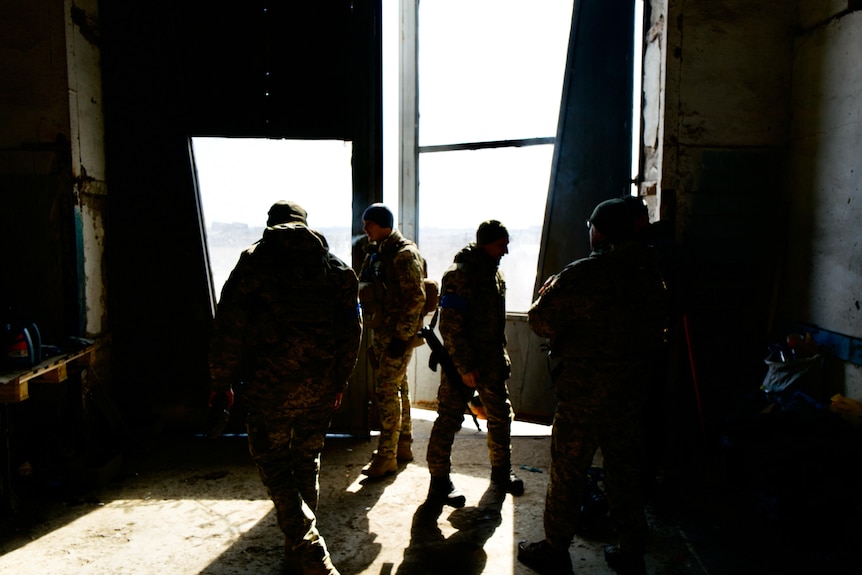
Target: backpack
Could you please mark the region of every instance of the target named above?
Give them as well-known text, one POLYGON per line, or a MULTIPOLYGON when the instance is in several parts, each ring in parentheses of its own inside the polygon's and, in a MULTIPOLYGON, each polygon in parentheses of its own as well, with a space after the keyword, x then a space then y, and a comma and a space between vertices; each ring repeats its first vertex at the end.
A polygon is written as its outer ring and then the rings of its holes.
MULTIPOLYGON (((325 249, 325 245, 315 232, 300 225, 283 224, 270 232, 251 249, 246 251, 241 260, 244 264, 237 289, 241 291, 247 317, 246 342, 264 355, 288 342, 302 342, 306 345, 330 342, 340 320, 340 310, 337 306, 339 289, 350 276, 355 277, 351 268, 325 249)), ((297 355, 282 358, 285 362, 289 360, 302 364, 303 346, 291 344, 291 355, 295 349, 297 355)))
POLYGON ((423 261, 423 265, 426 269, 426 276, 423 280, 423 284, 426 298, 422 313, 423 318, 436 310, 439 304, 439 284, 434 280, 427 277, 427 266, 424 266, 424 259, 423 261))

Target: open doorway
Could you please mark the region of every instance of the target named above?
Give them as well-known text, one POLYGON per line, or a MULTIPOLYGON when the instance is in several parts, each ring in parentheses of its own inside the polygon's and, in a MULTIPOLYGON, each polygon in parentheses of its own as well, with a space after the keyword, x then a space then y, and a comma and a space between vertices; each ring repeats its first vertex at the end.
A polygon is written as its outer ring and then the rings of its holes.
POLYGON ((269 209, 277 200, 294 200, 307 210, 309 226, 319 231, 326 237, 332 251, 346 262, 350 263, 352 211, 352 144, 338 140, 299 140, 196 137, 191 140, 197 175, 213 292, 217 300, 224 284, 243 250, 261 238, 269 209))

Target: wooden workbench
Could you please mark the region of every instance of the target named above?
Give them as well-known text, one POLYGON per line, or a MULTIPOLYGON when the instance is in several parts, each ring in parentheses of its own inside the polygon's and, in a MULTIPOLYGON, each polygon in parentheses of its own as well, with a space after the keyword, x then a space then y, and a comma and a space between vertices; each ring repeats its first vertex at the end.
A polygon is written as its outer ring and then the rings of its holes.
POLYGON ((60 383, 67 379, 70 371, 79 371, 87 367, 91 362, 96 346, 93 344, 69 353, 53 356, 40 363, 22 370, 12 371, 0 371, 0 403, 18 403, 29 398, 29 383, 60 383))

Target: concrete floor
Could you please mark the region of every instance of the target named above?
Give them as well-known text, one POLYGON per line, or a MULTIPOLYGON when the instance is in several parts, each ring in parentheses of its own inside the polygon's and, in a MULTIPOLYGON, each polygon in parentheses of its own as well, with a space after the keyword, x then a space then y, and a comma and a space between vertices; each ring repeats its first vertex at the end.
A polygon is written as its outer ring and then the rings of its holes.
MULTIPOLYGON (((22 513, 5 524, 0 552, 0 573, 31 574, 138 574, 275 575, 281 571, 282 540, 270 504, 247 453, 244 436, 232 436, 211 440, 199 436, 161 439, 123 457, 121 472, 106 485, 72 497, 22 492, 22 513)), ((402 466, 398 474, 377 482, 364 481, 360 472, 375 445, 364 438, 330 436, 323 456, 318 526, 342 575, 523 574, 533 573, 516 560, 517 541, 542 538, 542 513, 549 466, 549 427, 526 423, 514 424, 513 461, 525 483, 525 495, 514 498, 490 487, 485 435, 468 418, 453 448, 454 482, 467 496, 467 507, 457 510, 446 507, 439 516, 427 513, 422 505, 429 483, 424 457, 434 413, 414 409, 415 462, 402 466)), ((726 499, 710 487, 709 473, 703 483, 666 484, 653 496, 649 509, 651 538, 647 561, 648 573, 675 575, 721 575, 772 572, 782 556, 771 537, 757 541, 752 532, 727 519, 726 499)), ((605 541, 577 538, 570 549, 577 574, 609 573, 601 554, 605 541)), ((809 560, 818 573, 844 573, 821 554, 800 552, 791 563, 800 566, 809 560)))

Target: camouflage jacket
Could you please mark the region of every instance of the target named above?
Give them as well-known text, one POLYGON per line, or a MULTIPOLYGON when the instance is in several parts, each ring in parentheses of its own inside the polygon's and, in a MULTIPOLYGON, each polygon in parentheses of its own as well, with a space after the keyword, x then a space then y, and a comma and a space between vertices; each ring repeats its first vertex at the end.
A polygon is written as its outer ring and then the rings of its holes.
POLYGON ((411 341, 421 327, 425 296, 423 281, 425 274, 425 263, 415 243, 404 236, 395 228, 390 235, 376 244, 369 244, 367 253, 360 275, 363 282, 373 283, 377 287, 375 291, 380 317, 380 324, 374 328, 377 342, 396 338, 407 341, 411 341))
POLYGON ((259 242, 244 251, 224 286, 217 310, 210 348, 210 369, 212 390, 221 391, 232 385, 240 385, 240 394, 252 403, 301 409, 331 407, 336 394, 344 390, 357 358, 362 328, 357 299, 358 281, 353 270, 330 252, 323 236, 301 224, 282 224, 267 229, 259 242))
POLYGON ((480 378, 498 381, 508 379, 510 372, 510 362, 506 347, 505 281, 496 263, 474 244, 470 244, 457 253, 452 264, 442 277, 440 305, 441 311, 439 328, 445 346, 461 375, 477 369, 480 378))
POLYGON ((555 276, 528 312, 528 319, 532 330, 540 336, 549 338, 552 357, 563 358, 587 358, 610 361, 653 354, 663 338, 667 314, 667 296, 656 258, 650 249, 638 243, 630 242, 605 250, 593 252, 590 256, 571 263, 555 276))

